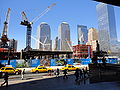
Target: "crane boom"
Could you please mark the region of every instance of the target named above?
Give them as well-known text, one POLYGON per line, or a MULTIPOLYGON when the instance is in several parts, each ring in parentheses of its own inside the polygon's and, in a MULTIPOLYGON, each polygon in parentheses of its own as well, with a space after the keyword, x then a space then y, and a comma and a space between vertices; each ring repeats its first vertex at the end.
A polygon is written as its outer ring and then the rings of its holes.
POLYGON ((28 21, 28 19, 24 11, 22 13, 22 20, 25 20, 28 21), (25 18, 26 19, 24 19, 24 18, 25 18))
POLYGON ((10 9, 9 7, 6 15, 6 18, 4 24, 3 33, 2 31, 2 36, 6 35, 7 37, 8 31, 8 25, 7 24, 9 23, 10 13, 10 9))
POLYGON ((9 20, 10 14, 10 9, 9 7, 6 15, 6 22, 10 21, 9 20))
POLYGON ((55 3, 53 3, 53 4, 47 7, 43 12, 38 15, 40 16, 35 17, 31 22, 32 25, 33 23, 33 22, 37 21, 39 19, 45 14, 54 6, 57 4, 55 3))

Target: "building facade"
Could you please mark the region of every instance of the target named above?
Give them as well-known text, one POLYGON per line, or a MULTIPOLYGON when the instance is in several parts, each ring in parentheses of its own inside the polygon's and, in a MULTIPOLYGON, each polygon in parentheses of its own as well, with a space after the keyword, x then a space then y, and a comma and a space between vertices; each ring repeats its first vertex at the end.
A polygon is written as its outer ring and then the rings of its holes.
POLYGON ((86 44, 88 40, 88 33, 87 26, 81 25, 77 25, 77 29, 78 37, 78 44, 86 44))
POLYGON ((93 51, 96 51, 97 44, 96 41, 98 41, 98 33, 96 29, 95 28, 92 28, 88 29, 88 42, 85 44, 90 45, 91 45, 93 51))
POLYGON ((68 23, 64 22, 63 22, 59 25, 58 32, 58 50, 71 50, 71 46, 70 35, 70 28, 68 23))
POLYGON ((56 37, 54 41, 54 45, 53 50, 58 50, 58 37, 56 37))
POLYGON ((104 51, 109 51, 114 52, 116 51, 115 46, 117 42, 117 38, 116 27, 115 16, 114 9, 112 5, 109 5, 101 3, 96 6, 98 21, 99 38, 100 45, 100 49, 104 51))
POLYGON ((36 47, 37 49, 45 51, 43 50, 52 50, 52 46, 51 33, 50 27, 47 23, 43 22, 38 26, 37 34, 37 38, 36 45, 37 43, 36 47))
POLYGON ((13 39, 10 39, 9 43, 9 47, 15 51, 17 51, 17 40, 13 39))
POLYGON ((96 29, 95 28, 92 28, 88 29, 88 42, 96 40, 98 40, 98 33, 96 29))
POLYGON ((76 58, 92 58, 93 56, 91 45, 79 44, 74 46, 73 47, 73 56, 76 58))

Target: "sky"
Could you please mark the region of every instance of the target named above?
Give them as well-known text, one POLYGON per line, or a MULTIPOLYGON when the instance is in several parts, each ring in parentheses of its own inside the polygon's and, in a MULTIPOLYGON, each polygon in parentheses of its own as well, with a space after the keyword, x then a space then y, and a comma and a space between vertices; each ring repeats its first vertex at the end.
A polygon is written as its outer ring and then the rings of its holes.
MULTIPOLYGON (((26 29, 28 29, 24 26, 20 25, 21 20, 22 22, 22 17, 21 13, 23 10, 26 14, 29 21, 31 21, 43 11, 49 6, 53 3, 57 3, 56 4, 54 7, 53 6, 49 12, 48 12, 38 20, 35 22, 33 22, 32 29, 32 36, 35 37, 36 37, 37 29, 41 22, 45 22, 49 24, 51 29, 51 39, 54 40, 57 35, 58 37, 58 27, 62 22, 66 22, 69 24, 70 28, 70 35, 73 45, 76 45, 77 43, 77 25, 84 25, 88 27, 88 29, 92 27, 96 28, 97 30, 98 26, 97 22, 96 5, 99 3, 91 0, 0 0, 0 33, 2 33, 3 29, 3 24, 5 20, 7 9, 9 8, 11 9, 10 14, 10 19, 8 29, 8 37, 9 39, 13 39, 13 38, 18 41, 18 51, 25 48, 26 46, 26 29)), ((116 22, 116 26, 118 39, 120 42, 120 7, 114 6, 116 22)), ((35 49, 35 43, 36 43, 34 39, 31 39, 32 43, 31 42, 31 47, 35 49)))

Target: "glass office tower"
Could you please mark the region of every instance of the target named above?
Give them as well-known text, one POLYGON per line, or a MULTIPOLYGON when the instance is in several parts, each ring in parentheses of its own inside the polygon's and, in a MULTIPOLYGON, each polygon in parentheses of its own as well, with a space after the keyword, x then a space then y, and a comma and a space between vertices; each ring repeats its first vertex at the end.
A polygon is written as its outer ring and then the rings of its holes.
POLYGON ((70 28, 68 23, 64 22, 63 22, 59 25, 58 32, 58 50, 71 50, 71 46, 70 35, 70 28))
POLYGON ((81 25, 77 25, 77 29, 78 37, 78 44, 86 44, 88 40, 88 31, 87 26, 81 25))
POLYGON ((36 47, 37 45, 37 49, 44 50, 52 50, 52 46, 51 33, 50 27, 47 23, 43 22, 38 26, 37 35, 37 42, 36 40, 37 44, 36 47), (40 42, 39 43, 39 41, 40 41, 40 42))
POLYGON ((113 52, 114 52, 116 51, 115 46, 117 42, 117 39, 116 26, 115 18, 114 9, 112 5, 109 5, 101 3, 97 5, 96 8, 97 12, 98 24, 99 35, 100 49, 104 51, 109 51, 109 50, 113 52))

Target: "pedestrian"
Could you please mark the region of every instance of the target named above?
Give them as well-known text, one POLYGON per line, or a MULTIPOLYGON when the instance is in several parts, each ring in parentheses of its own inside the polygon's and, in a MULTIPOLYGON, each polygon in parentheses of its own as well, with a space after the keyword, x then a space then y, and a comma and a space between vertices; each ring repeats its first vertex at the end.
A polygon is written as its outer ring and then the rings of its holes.
POLYGON ((85 69, 85 76, 86 74, 88 78, 89 75, 87 67, 85 69))
POLYGON ((56 73, 56 77, 58 77, 60 73, 59 67, 58 69, 57 67, 56 73))
POLYGON ((25 69, 23 69, 21 73, 21 79, 23 80, 24 79, 25 69))
POLYGON ((83 73, 81 69, 79 70, 80 72, 80 79, 82 79, 83 75, 83 73))
POLYGON ((82 70, 83 72, 83 78, 86 78, 85 73, 84 67, 82 70))
POLYGON ((7 88, 8 86, 8 79, 9 75, 8 77, 8 72, 5 72, 5 75, 3 76, 5 81, 3 81, 5 82, 1 84, 2 87, 5 83, 7 88))
POLYGON ((76 78, 75 81, 78 81, 80 73, 79 75, 79 69, 77 68, 74 74, 76 78))
POLYGON ((56 74, 56 69, 52 70, 55 72, 53 72, 55 76, 56 74))
POLYGON ((68 78, 67 74, 67 70, 66 68, 63 72, 63 75, 64 73, 63 79, 67 79, 68 78))
POLYGON ((50 70, 48 70, 48 76, 52 76, 52 71, 50 70))

